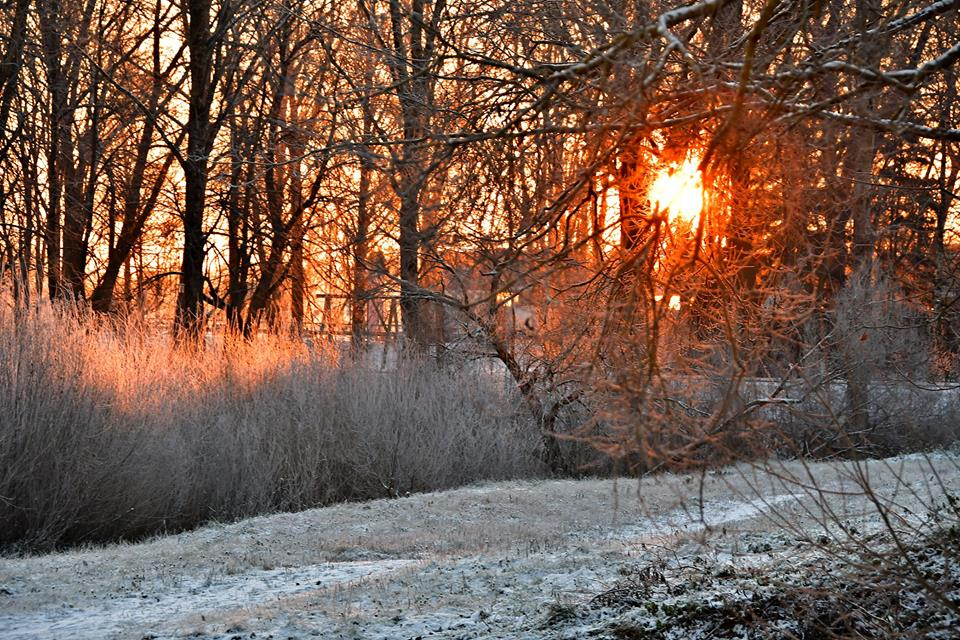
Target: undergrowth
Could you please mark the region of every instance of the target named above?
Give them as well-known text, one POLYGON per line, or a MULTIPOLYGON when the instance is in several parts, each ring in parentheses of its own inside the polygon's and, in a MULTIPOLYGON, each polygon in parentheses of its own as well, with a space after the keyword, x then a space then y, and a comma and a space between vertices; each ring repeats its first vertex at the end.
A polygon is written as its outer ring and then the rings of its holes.
POLYGON ((942 639, 955 638, 960 616, 960 527, 956 522, 933 531, 899 548, 888 533, 875 534, 868 542, 876 552, 852 556, 818 550, 804 543, 785 542, 794 548, 782 554, 779 562, 755 566, 710 565, 697 560, 684 566, 649 565, 627 572, 623 579, 595 597, 586 608, 614 612, 589 635, 620 640, 663 640, 685 638, 835 638, 856 639, 917 638, 942 639))
POLYGON ((386 370, 366 361, 341 360, 336 352, 282 337, 259 337, 251 341, 216 338, 203 347, 179 348, 167 337, 135 323, 116 325, 69 313, 37 312, 18 316, 0 310, 0 523, 0 548, 7 552, 40 551, 78 543, 112 541, 189 528, 211 520, 230 520, 268 512, 446 488, 475 481, 541 475, 540 440, 515 392, 502 381, 469 367, 441 367, 429 361, 407 358, 386 370))

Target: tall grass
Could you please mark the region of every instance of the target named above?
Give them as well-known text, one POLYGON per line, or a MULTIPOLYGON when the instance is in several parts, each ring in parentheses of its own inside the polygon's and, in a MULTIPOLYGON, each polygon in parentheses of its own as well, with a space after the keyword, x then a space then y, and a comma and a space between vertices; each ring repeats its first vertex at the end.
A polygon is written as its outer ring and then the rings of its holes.
POLYGON ((335 354, 308 348, 298 341, 266 336, 249 342, 222 339, 201 349, 182 349, 138 324, 111 325, 73 313, 43 310, 19 316, 0 310, 0 547, 9 550, 39 550, 86 541, 107 541, 191 527, 209 520, 230 519, 277 510, 292 510, 344 500, 356 500, 444 488, 473 481, 541 474, 538 433, 530 428, 522 403, 510 387, 479 372, 408 359, 387 372, 362 364, 338 363, 335 354))

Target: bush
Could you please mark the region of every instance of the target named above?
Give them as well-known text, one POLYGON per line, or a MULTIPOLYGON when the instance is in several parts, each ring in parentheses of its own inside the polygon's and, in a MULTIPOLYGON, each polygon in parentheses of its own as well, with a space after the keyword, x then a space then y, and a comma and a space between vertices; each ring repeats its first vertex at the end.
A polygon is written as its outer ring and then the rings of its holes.
POLYGON ((444 488, 480 480, 530 476, 541 473, 538 433, 530 426, 521 400, 505 382, 466 368, 442 368, 431 362, 408 359, 387 371, 359 362, 337 363, 336 355, 279 337, 260 337, 252 341, 214 340, 204 348, 183 349, 135 322, 114 327, 74 313, 45 311, 0 318, 0 522, 0 546, 8 550, 39 550, 82 542, 124 539, 279 510, 295 510, 342 500, 359 500, 444 488))

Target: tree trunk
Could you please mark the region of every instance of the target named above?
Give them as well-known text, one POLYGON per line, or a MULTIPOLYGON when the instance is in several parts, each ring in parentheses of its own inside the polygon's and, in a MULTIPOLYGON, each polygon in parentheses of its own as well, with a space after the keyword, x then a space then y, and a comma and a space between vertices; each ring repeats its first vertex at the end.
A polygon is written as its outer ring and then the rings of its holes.
MULTIPOLYGON (((289 157, 289 196, 291 212, 297 217, 290 231, 290 255, 288 263, 288 276, 290 283, 290 313, 291 317, 290 332, 295 337, 302 337, 305 320, 305 302, 307 287, 304 260, 304 243, 306 231, 306 225, 301 212, 304 208, 303 178, 304 174, 303 162, 306 150, 305 139, 298 127, 292 124, 300 121, 301 116, 296 95, 297 69, 291 71, 289 63, 282 65, 283 105, 286 116, 284 131, 289 157)), ((288 39, 292 36, 289 30, 284 32, 284 38, 281 43, 281 51, 286 63, 288 52, 288 39)))
POLYGON ((290 310, 291 314, 291 333, 296 337, 302 336, 305 318, 305 305, 306 289, 303 246, 304 240, 304 226, 302 220, 296 223, 291 231, 289 267, 288 272, 291 288, 290 310))
POLYGON ((423 346, 427 337, 426 332, 423 301, 419 285, 419 254, 420 244, 419 221, 420 209, 418 187, 409 183, 402 189, 399 217, 399 247, 401 287, 400 292, 400 300, 405 338, 412 344, 423 346))
MULTIPOLYGON (((92 223, 92 210, 96 180, 99 115, 99 107, 94 103, 90 125, 90 139, 85 148, 81 143, 79 151, 82 157, 76 167, 71 159, 65 163, 66 195, 64 224, 63 229, 63 270, 64 294, 73 300, 81 301, 86 298, 85 283, 86 263, 88 255, 89 234, 92 223), (84 167, 90 172, 86 191, 84 187, 84 167)), ((98 96, 95 82, 91 92, 91 99, 95 102, 98 96)), ((65 154, 67 158, 73 157, 72 147, 65 154)))
MULTIPOLYGON (((366 339, 367 301, 368 240, 370 220, 370 180, 373 167, 370 158, 368 149, 364 147, 360 160, 357 226, 353 244, 353 279, 351 291, 351 343, 354 351, 359 352, 363 347, 366 339)), ((365 131, 370 120, 365 116, 365 131)))
POLYGON ((196 160, 192 153, 184 167, 185 181, 185 206, 183 216, 184 243, 181 264, 180 288, 175 321, 175 331, 178 336, 183 338, 198 337, 201 330, 203 317, 203 268, 206 238, 203 229, 203 220, 207 175, 205 161, 196 160))
MULTIPOLYGON (((34 226, 35 204, 34 193, 37 183, 36 176, 37 172, 36 163, 32 162, 24 152, 21 156, 21 164, 25 178, 24 201, 24 231, 21 237, 20 256, 20 275, 23 286, 25 307, 30 305, 31 290, 29 273, 31 261, 32 246, 34 239, 34 226)), ((37 265, 39 273, 41 265, 37 265)))
POLYGON ((60 19, 62 11, 58 0, 37 0, 45 68, 48 83, 50 106, 47 114, 50 130, 50 139, 47 148, 48 190, 48 206, 44 233, 46 248, 48 291, 51 300, 61 295, 61 226, 60 213, 62 192, 61 173, 63 164, 66 160, 63 156, 63 140, 70 137, 70 125, 67 104, 66 80, 62 70, 60 19))
POLYGON ((399 211, 400 297, 404 331, 408 344, 418 347, 425 345, 429 339, 423 292, 420 287, 420 271, 419 256, 422 240, 420 229, 421 196, 428 177, 433 168, 423 141, 432 113, 434 79, 431 73, 438 22, 446 7, 445 0, 435 0, 431 8, 429 22, 426 19, 428 0, 413 0, 408 15, 400 5, 399 0, 390 0, 389 7, 392 41, 392 50, 387 60, 396 83, 396 95, 400 106, 404 144, 397 166, 399 176, 394 182, 394 190, 400 202, 399 211))
POLYGON ((243 331, 243 313, 247 291, 247 277, 250 260, 249 253, 249 226, 250 192, 249 187, 244 185, 245 181, 249 184, 253 179, 252 175, 253 167, 252 163, 246 165, 248 174, 245 180, 243 171, 245 166, 241 159, 242 152, 240 135, 236 125, 231 122, 231 146, 233 159, 228 197, 226 204, 227 209, 226 213, 228 230, 228 287, 226 303, 226 314, 229 327, 236 332, 243 331))
POLYGON ((632 138, 624 142, 625 148, 619 153, 618 182, 620 245, 626 255, 632 255, 642 244, 643 231, 647 226, 645 219, 647 215, 646 198, 643 189, 643 167, 637 147, 639 140, 632 138))
MULTIPOLYGON (((843 167, 845 181, 851 183, 850 214, 854 224, 852 250, 854 272, 860 276, 855 286, 869 288, 873 285, 872 265, 876 239, 872 213, 872 201, 874 189, 872 185, 873 167, 878 145, 878 136, 873 130, 857 133, 850 143, 843 167)), ((861 362, 847 362, 846 380, 847 399, 850 410, 850 427, 858 438, 869 432, 872 425, 868 410, 871 404, 870 383, 870 374, 861 362)), ((861 33, 865 33, 882 17, 879 8, 868 0, 858 0, 856 4, 855 29, 861 33)), ((875 68, 882 49, 875 41, 876 37, 865 37, 859 49, 854 55, 857 62, 869 68, 875 68)), ((852 101, 851 107, 857 112, 864 113, 872 110, 872 89, 852 101)))
POLYGON ((211 0, 187 0, 188 23, 187 28, 187 44, 189 52, 189 113, 187 125, 187 156, 181 161, 185 182, 185 197, 183 219, 184 242, 181 264, 180 286, 175 319, 175 333, 179 338, 198 337, 201 330, 203 317, 203 273, 206 236, 203 229, 208 173, 208 163, 213 141, 213 127, 210 121, 211 107, 214 95, 212 72, 214 46, 210 26, 211 0))
POLYGON ((23 64, 23 52, 26 36, 30 0, 16 0, 14 15, 7 38, 7 48, 0 63, 0 146, 5 146, 7 125, 14 97, 17 92, 19 71, 23 64))

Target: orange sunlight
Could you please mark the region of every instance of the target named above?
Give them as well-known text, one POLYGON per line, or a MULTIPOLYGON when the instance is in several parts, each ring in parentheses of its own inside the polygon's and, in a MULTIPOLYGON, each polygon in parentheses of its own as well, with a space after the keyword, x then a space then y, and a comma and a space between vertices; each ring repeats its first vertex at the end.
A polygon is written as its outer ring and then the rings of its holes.
POLYGON ((704 203, 702 175, 698 167, 699 158, 691 154, 680 164, 667 165, 659 171, 649 188, 649 197, 651 208, 656 211, 665 211, 673 221, 681 221, 693 227, 697 225, 704 203))

